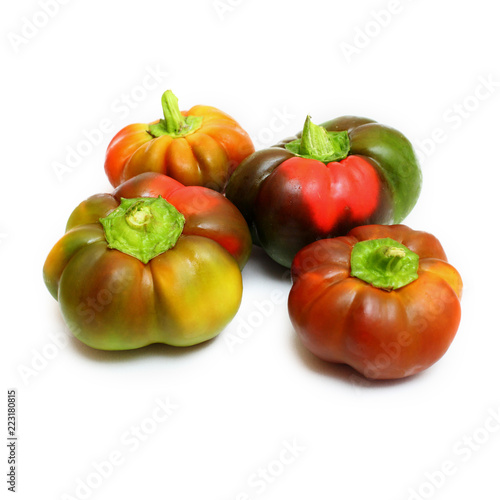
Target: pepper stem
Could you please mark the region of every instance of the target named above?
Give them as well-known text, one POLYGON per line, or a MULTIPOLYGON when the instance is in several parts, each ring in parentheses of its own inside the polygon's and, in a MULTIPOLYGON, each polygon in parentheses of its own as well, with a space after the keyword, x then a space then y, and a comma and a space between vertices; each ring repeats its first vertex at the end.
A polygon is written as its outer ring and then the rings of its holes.
POLYGON ((172 205, 159 196, 158 198, 138 198, 128 199, 122 198, 120 206, 104 218, 99 219, 104 229, 109 248, 115 249, 132 256, 147 264, 151 259, 175 246, 183 230, 185 222, 184 216, 172 205))
POLYGON ((299 151, 301 155, 318 156, 330 156, 335 152, 333 144, 329 141, 326 129, 313 123, 310 116, 308 115, 304 124, 301 142, 299 151))
POLYGON ((162 96, 162 105, 165 125, 167 130, 170 134, 175 134, 180 132, 185 126, 185 120, 180 111, 178 104, 178 99, 171 90, 167 90, 162 96))
POLYGON ((196 131, 201 127, 203 120, 203 116, 184 116, 179 109, 178 100, 171 90, 167 90, 162 96, 162 106, 164 118, 157 123, 154 123, 149 126, 149 133, 155 137, 159 137, 164 135, 168 135, 175 138, 186 136, 196 131))
POLYGON ((357 243, 353 248, 351 255, 351 275, 360 279, 368 283, 377 288, 381 288, 389 291, 400 288, 410 283, 418 278, 418 273, 419 257, 405 246, 398 242, 389 238, 368 240, 357 243))
POLYGON ((402 259, 406 256, 406 252, 401 248, 390 246, 381 246, 370 255, 370 264, 381 272, 394 273, 398 271, 402 264, 402 259))
POLYGON ((145 225, 150 221, 152 215, 149 207, 136 203, 127 213, 125 219, 128 225, 133 228, 136 229, 142 228, 145 225))
POLYGON ((308 115, 305 122, 302 133, 302 137, 285 145, 285 148, 296 155, 301 157, 319 160, 325 163, 344 159, 349 155, 350 147, 350 139, 347 131, 342 131, 338 132, 332 131, 327 131, 324 127, 315 124, 311 121, 311 117, 308 115))

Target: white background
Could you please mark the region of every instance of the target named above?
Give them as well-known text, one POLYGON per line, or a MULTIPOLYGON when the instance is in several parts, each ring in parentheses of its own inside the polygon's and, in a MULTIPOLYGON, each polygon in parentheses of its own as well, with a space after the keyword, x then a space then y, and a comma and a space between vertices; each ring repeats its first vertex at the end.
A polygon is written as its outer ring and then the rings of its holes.
MULTIPOLYGON (((499 498, 500 426, 491 419, 500 413, 498 299, 498 149, 500 102, 499 33, 494 1, 364 0, 355 2, 268 0, 126 1, 122 0, 49 2, 50 17, 42 12, 42 1, 4 2, 1 19, 3 73, 0 96, 2 146, 0 234, 3 425, 6 430, 6 390, 13 387, 18 390, 18 497, 22 499, 173 498, 177 500, 311 499, 377 500, 499 498), (188 350, 155 345, 135 352, 111 353, 94 351, 68 336, 56 303, 44 287, 41 270, 47 253, 62 234, 70 211, 87 196, 111 189, 103 170, 104 151, 113 134, 127 124, 159 119, 161 93, 169 87, 177 94, 182 110, 200 103, 216 106, 238 119, 260 149, 298 131, 309 112, 317 123, 345 114, 364 115, 401 130, 421 152, 424 186, 419 202, 405 222, 413 228, 430 231, 440 239, 452 264, 461 272, 465 284, 461 327, 449 351, 435 366, 418 376, 399 382, 369 383, 349 369, 320 362, 300 348, 288 318, 286 300, 290 285, 282 269, 256 250, 244 271, 244 299, 237 317, 216 340, 188 350), (84 158, 61 175, 54 166, 65 163, 69 149, 82 148, 88 134, 94 141, 84 158), (177 406, 168 419, 159 423, 158 397, 177 406), (247 337, 230 349, 230 339, 247 337), (104 120, 106 132, 94 133, 104 120), (284 452, 287 442, 296 453, 284 452)), ((7 470, 7 447, 0 455, 2 478, 7 470)))

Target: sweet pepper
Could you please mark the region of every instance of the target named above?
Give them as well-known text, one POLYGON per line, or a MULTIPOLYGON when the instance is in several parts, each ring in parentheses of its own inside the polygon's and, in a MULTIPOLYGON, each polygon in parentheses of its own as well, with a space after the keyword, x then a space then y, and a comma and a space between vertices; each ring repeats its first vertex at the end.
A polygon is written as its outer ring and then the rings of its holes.
POLYGON ((97 349, 114 350, 134 349, 153 343, 163 343, 178 346, 190 346, 212 338, 218 334, 237 312, 242 296, 242 279, 240 270, 249 258, 251 239, 245 220, 234 206, 218 192, 202 187, 187 187, 162 174, 144 173, 124 183, 111 194, 100 194, 92 196, 80 204, 70 216, 65 234, 50 251, 43 269, 45 283, 50 292, 58 301, 64 318, 73 334, 84 343, 97 349))
POLYGON ((438 240, 429 233, 413 230, 403 225, 368 225, 353 229, 345 236, 315 242, 302 249, 295 258, 291 269, 293 282, 288 304, 291 321, 304 345, 315 355, 327 361, 347 364, 370 379, 392 379, 406 377, 420 372, 438 361, 448 349, 458 329, 461 313, 462 280, 456 269, 448 263, 444 250, 438 240))
POLYGON ((140 123, 128 125, 117 133, 108 146, 105 161, 105 171, 112 185, 116 187, 121 183, 139 174, 146 172, 153 172, 165 174, 186 185, 202 185, 218 191, 223 191, 230 176, 244 158, 254 152, 254 147, 248 135, 235 120, 225 113, 213 107, 201 105, 194 106, 188 111, 180 112, 176 96, 169 90, 162 95, 163 119, 150 124, 140 123))
POLYGON ((278 263, 290 267, 294 255, 306 245, 316 240, 344 235, 352 228, 361 225, 399 223, 407 216, 417 201, 421 187, 421 170, 410 142, 399 131, 365 118, 345 116, 317 126, 307 117, 302 133, 285 140, 274 147, 258 151, 245 159, 231 177, 226 192, 227 197, 239 208, 250 226, 253 238, 278 263))

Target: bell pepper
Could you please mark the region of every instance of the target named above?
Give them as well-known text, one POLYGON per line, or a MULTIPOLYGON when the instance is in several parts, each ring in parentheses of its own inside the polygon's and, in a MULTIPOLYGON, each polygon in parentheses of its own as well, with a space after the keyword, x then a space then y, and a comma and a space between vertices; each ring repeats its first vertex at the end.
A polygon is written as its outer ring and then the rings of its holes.
POLYGON ((462 280, 457 270, 447 262, 445 253, 437 238, 427 232, 415 231, 404 225, 368 225, 353 229, 345 236, 315 242, 305 247, 296 255, 291 269, 293 283, 288 302, 291 321, 305 347, 318 357, 329 362, 347 364, 370 379, 393 379, 407 377, 426 369, 440 359, 448 349, 458 329, 461 315, 462 280))
POLYGON ((155 173, 144 173, 124 183, 111 194, 100 194, 92 196, 80 204, 70 216, 65 234, 50 251, 43 269, 45 284, 58 303, 69 328, 76 337, 89 346, 104 350, 134 349, 153 343, 162 343, 178 346, 191 346, 215 337, 236 314, 242 297, 242 281, 241 270, 247 261, 251 248, 251 238, 245 221, 237 209, 221 194, 203 187, 186 187, 169 177, 155 173))
POLYGON ((286 140, 273 147, 256 152, 243 161, 228 183, 226 195, 240 210, 250 226, 254 242, 261 245, 268 255, 283 266, 290 267, 293 257, 300 249, 316 240, 344 235, 358 225, 399 223, 407 216, 417 201, 421 187, 421 170, 410 142, 398 131, 365 118, 345 116, 317 126, 307 117, 302 133, 286 140))
POLYGON ((188 111, 180 112, 176 96, 169 90, 162 95, 163 119, 150 124, 140 123, 128 125, 117 133, 108 146, 105 161, 105 171, 111 183, 114 187, 139 174, 146 172, 153 172, 165 174, 186 185, 199 185, 208 187, 217 191, 223 191, 230 176, 243 159, 254 152, 254 147, 247 133, 228 115, 213 107, 201 105, 194 106, 188 111))

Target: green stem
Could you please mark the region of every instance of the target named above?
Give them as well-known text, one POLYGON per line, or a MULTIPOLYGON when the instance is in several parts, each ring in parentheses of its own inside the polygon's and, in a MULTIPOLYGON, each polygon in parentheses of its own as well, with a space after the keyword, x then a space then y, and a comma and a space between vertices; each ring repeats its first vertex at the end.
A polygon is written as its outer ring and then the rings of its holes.
POLYGON ((380 272, 393 273, 397 272, 401 267, 403 262, 402 260, 406 255, 405 249, 385 245, 380 247, 375 251, 371 253, 368 263, 373 267, 380 271, 380 272))
POLYGON ((125 219, 127 223, 131 228, 136 229, 140 229, 147 224, 150 220, 152 216, 150 208, 141 203, 137 202, 131 209, 129 209, 125 215, 125 219))
POLYGON ((333 132, 335 131, 328 131, 323 127, 315 124, 311 121, 311 117, 307 116, 302 133, 302 137, 285 145, 285 148, 296 155, 301 157, 319 160, 325 163, 344 159, 349 155, 350 147, 350 143, 349 136, 347 131, 333 132))
POLYGON ((149 133, 155 137, 159 137, 164 135, 168 135, 175 138, 183 137, 194 132, 200 128, 204 118, 200 116, 183 116, 178 105, 178 100, 171 90, 167 90, 162 96, 162 106, 164 118, 158 122, 149 126, 149 133))
POLYGON ((377 288, 381 288, 389 291, 405 286, 418 278, 418 273, 419 257, 405 246, 395 240, 388 238, 368 240, 357 243, 353 248, 351 256, 351 275, 360 279, 368 283, 377 288))
POLYGON ((180 132, 185 126, 185 120, 180 111, 178 104, 178 99, 171 90, 167 90, 162 97, 162 105, 166 129, 169 134, 175 134, 180 132))
POLYGON ((301 155, 307 155, 313 157, 318 157, 329 156, 335 153, 334 145, 330 142, 325 128, 314 124, 311 120, 311 117, 308 115, 304 124, 301 142, 299 151, 301 155))
POLYGON ((184 216, 172 205, 159 196, 158 198, 138 198, 128 199, 122 198, 120 206, 104 218, 99 219, 104 229, 109 248, 115 249, 132 256, 147 264, 151 259, 175 246, 183 230, 185 222, 184 216))

